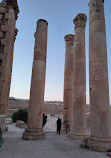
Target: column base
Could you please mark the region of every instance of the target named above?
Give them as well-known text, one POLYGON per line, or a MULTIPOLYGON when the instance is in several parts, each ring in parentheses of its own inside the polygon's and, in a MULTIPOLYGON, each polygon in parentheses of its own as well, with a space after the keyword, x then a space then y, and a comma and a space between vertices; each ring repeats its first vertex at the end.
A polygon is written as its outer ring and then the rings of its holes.
POLYGON ((92 150, 102 152, 106 152, 111 151, 111 138, 107 139, 102 139, 91 137, 87 138, 85 141, 86 147, 90 148, 92 150))
POLYGON ((89 137, 89 130, 85 129, 87 130, 71 130, 68 134, 68 135, 71 139, 78 140, 82 140, 88 137, 89 137))
POLYGON ((24 140, 41 140, 45 139, 45 134, 42 129, 36 129, 38 130, 34 129, 25 129, 25 130, 22 137, 24 140))

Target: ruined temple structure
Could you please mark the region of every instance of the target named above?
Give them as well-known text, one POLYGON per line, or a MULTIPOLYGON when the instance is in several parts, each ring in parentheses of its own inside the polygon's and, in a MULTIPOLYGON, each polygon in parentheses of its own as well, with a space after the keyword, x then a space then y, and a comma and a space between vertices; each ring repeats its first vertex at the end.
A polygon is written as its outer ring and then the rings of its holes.
POLYGON ((110 125, 111 127, 110 119, 110 115, 109 96, 109 92, 108 75, 107 56, 106 35, 105 23, 104 10, 104 1, 102 0, 91 0, 89 3, 89 76, 90 96, 90 102, 91 108, 90 112, 91 124, 91 135, 87 140, 87 146, 94 150, 101 151, 106 151, 111 150, 111 142, 110 125))
MULTIPOLYGON (((66 35, 64 38, 66 43, 65 54, 65 63, 64 78, 64 94, 63 109, 63 123, 64 123, 65 118, 68 117, 71 125, 72 123, 72 83, 73 67, 73 49, 74 39, 74 35, 70 34, 66 35)), ((62 131, 63 133, 65 130, 64 124, 63 124, 62 131)))
POLYGON ((27 140, 31 140, 44 139, 45 137, 45 135, 42 128, 43 117, 43 113, 44 95, 45 81, 46 63, 47 45, 47 30, 48 24, 46 20, 40 19, 37 23, 37 29, 35 35, 35 40, 34 57, 32 73, 31 87, 30 96, 29 108, 28 119, 28 126, 24 133, 23 134, 23 139, 27 140))
POLYGON ((3 0, 0 4, 0 114, 7 114, 8 104, 10 88, 11 79, 12 69, 13 56, 14 44, 17 33, 17 29, 15 27, 17 18, 18 18, 19 9, 18 7, 17 0, 3 0))
POLYGON ((73 82, 72 87, 72 107, 73 105, 72 112, 73 115, 72 120, 72 127, 70 132, 69 135, 72 139, 83 139, 87 137, 88 136, 88 132, 86 126, 86 71, 85 54, 85 29, 87 18, 88 17, 84 14, 81 14, 81 13, 77 15, 73 21, 75 25, 75 34, 74 38, 73 59, 73 74, 72 78, 73 82))

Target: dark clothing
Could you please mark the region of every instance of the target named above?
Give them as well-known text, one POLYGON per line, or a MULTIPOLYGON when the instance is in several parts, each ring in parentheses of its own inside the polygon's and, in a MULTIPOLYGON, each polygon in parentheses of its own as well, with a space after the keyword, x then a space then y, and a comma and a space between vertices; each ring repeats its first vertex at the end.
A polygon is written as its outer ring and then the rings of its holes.
POLYGON ((62 125, 61 119, 58 118, 57 123, 57 133, 59 133, 60 135, 61 131, 61 123, 62 125))
POLYGON ((2 131, 0 129, 0 148, 2 146, 3 140, 2 135, 2 131))

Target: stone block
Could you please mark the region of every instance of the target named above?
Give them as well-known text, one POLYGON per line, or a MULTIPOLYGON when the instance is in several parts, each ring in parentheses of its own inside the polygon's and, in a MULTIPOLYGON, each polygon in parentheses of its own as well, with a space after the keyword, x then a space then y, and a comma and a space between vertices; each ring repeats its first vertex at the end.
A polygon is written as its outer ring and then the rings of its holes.
POLYGON ((23 132, 23 137, 21 137, 25 140, 41 140, 45 139, 45 135, 43 131, 41 130, 43 129, 26 129, 24 133, 23 132))
POLYGON ((5 8, 1 7, 0 8, 0 14, 5 14, 7 11, 5 8))
POLYGON ((1 31, 6 32, 7 32, 9 28, 5 25, 2 25, 1 27, 1 31))
POLYGON ((90 63, 89 68, 90 68, 89 73, 90 77, 89 80, 90 84, 90 88, 94 87, 97 88, 102 88, 104 91, 104 88, 108 88, 108 75, 107 71, 108 73, 107 63, 103 62, 105 63, 96 62, 94 63, 90 63))
POLYGON ((8 45, 7 40, 5 39, 1 39, 1 45, 5 46, 8 45))
POLYGON ((3 14, 0 14, 0 20, 2 20, 3 16, 3 14))
POLYGON ((9 14, 7 12, 5 15, 5 20, 8 20, 9 18, 9 14))
POLYGON ((0 31, 0 39, 3 38, 3 32, 0 31))
POLYGON ((7 5, 8 4, 4 1, 3 0, 0 4, 0 8, 1 7, 5 8, 7 5))
POLYGON ((87 147, 88 147, 92 150, 102 152, 106 152, 111 150, 111 138, 107 139, 100 139, 92 137, 90 137, 86 139, 86 143, 87 147))

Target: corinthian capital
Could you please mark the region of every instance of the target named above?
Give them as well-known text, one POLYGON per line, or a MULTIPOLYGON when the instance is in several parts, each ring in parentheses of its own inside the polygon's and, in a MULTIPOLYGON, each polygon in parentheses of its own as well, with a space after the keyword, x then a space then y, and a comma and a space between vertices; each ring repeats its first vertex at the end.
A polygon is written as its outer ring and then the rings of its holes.
POLYGON ((75 29, 79 27, 81 27, 85 28, 87 19, 87 16, 84 14, 80 14, 82 13, 79 14, 75 17, 73 21, 75 25, 75 29))
POLYGON ((65 36, 64 39, 66 43, 73 44, 74 40, 74 35, 70 34, 69 34, 65 36))

